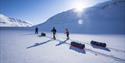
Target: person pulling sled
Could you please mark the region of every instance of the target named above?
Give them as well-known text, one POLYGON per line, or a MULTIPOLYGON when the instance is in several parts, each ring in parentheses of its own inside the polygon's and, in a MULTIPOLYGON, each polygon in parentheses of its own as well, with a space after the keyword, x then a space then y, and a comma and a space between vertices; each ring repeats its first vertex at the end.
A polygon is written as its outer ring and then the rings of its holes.
POLYGON ((67 27, 65 30, 65 32, 67 39, 65 40, 69 40, 69 31, 67 27))
POLYGON ((56 40, 56 37, 55 36, 57 31, 56 30, 54 26, 51 31, 53 34, 53 39, 56 40))
POLYGON ((38 27, 36 27, 35 30, 35 34, 38 34, 38 27))

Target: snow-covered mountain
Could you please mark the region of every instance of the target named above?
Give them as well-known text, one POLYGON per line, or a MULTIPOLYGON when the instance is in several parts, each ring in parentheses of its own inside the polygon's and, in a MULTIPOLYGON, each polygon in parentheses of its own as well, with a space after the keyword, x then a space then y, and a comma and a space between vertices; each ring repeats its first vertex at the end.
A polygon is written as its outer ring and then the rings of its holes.
MULTIPOLYGON (((43 31, 50 31, 50 29, 54 26, 55 26, 58 32, 64 32, 65 27, 66 28, 69 28, 70 32, 75 33, 82 33, 99 34, 125 34, 125 0, 113 0, 109 1, 106 2, 102 3, 101 3, 89 8, 83 10, 83 11, 79 16, 77 12, 74 12, 74 9, 69 10, 58 14, 54 16, 53 16, 50 18, 44 23, 37 25, 37 27, 38 27, 43 31)), ((34 27, 36 27, 35 25, 34 27)))
POLYGON ((19 19, 11 18, 6 16, 2 14, 0 14, 0 27, 28 27, 32 26, 32 24, 25 21, 23 21, 19 19))

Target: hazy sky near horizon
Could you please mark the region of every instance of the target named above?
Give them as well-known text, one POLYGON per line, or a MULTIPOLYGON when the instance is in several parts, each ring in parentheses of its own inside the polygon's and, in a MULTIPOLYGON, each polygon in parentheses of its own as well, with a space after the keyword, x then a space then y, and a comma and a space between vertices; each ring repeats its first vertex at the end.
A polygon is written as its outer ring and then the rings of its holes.
POLYGON ((102 2, 109 1, 107 0, 0 0, 0 14, 3 14, 7 16, 23 20, 25 21, 25 20, 30 22, 35 25, 46 21, 49 18, 55 15, 56 14, 60 13, 67 10, 74 8, 76 5, 76 3, 82 3, 85 8, 91 6, 95 5, 102 2))

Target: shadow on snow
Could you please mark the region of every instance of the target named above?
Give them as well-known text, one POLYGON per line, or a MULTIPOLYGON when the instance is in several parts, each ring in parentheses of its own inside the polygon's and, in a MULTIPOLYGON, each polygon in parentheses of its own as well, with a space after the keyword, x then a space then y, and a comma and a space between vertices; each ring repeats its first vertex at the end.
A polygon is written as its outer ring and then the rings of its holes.
POLYGON ((70 46, 70 49, 75 51, 79 53, 86 54, 86 53, 85 49, 80 49, 76 47, 72 46, 70 46))
POLYGON ((35 43, 34 45, 27 47, 27 49, 38 46, 45 44, 53 40, 51 39, 44 42, 40 43, 35 43))
POLYGON ((110 52, 111 50, 109 48, 97 46, 92 44, 90 45, 94 48, 103 50, 108 51, 110 52))
POLYGON ((58 39, 56 40, 60 42, 59 43, 55 45, 58 46, 59 46, 63 44, 67 44, 70 45, 70 43, 65 42, 68 41, 67 39, 63 41, 62 41, 58 39))

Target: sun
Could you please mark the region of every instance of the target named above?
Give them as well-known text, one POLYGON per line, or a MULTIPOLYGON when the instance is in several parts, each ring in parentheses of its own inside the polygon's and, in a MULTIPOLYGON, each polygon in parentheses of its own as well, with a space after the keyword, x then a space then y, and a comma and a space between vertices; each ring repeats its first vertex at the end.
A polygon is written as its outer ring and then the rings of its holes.
POLYGON ((78 12, 82 12, 84 7, 83 8, 83 4, 79 2, 80 3, 75 3, 74 6, 75 11, 78 12))

